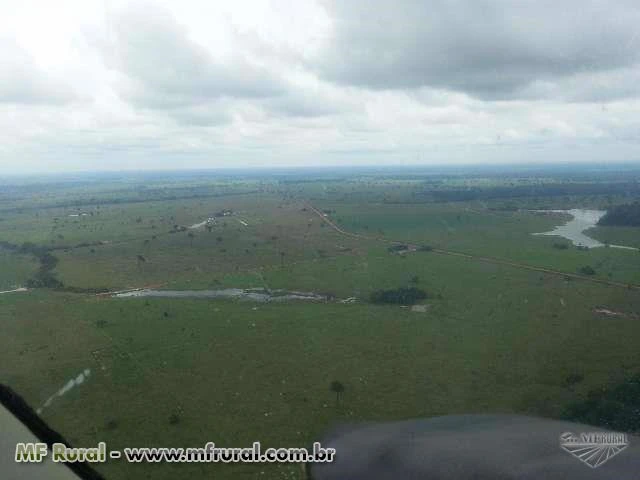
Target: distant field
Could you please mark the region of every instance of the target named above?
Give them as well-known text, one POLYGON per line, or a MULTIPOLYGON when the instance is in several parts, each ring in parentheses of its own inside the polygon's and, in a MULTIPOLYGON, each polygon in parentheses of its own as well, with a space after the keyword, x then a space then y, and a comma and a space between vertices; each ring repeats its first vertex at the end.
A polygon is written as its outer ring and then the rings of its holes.
MULTIPOLYGON (((566 250, 554 249, 554 243, 567 241, 558 237, 534 236, 533 233, 546 232, 567 221, 567 217, 563 215, 542 215, 525 211, 492 211, 477 204, 457 203, 414 205, 361 205, 324 203, 322 208, 332 212, 331 216, 343 229, 374 235, 379 235, 396 240, 430 245, 435 247, 483 256, 489 256, 574 273, 586 265, 592 265, 598 277, 626 283, 640 283, 640 256, 637 252, 602 248, 582 251, 573 247, 566 250)), ((637 244, 637 239, 630 240, 634 232, 615 231, 620 244, 633 246, 637 244)), ((611 229, 620 227, 608 227, 611 236, 611 229)))
POLYGON ((256 197, 236 198, 185 206, 179 216, 169 208, 122 214, 122 224, 113 226, 115 233, 130 228, 138 233, 135 239, 116 241, 102 245, 71 249, 57 253, 60 261, 57 271, 61 280, 70 285, 117 288, 135 287, 150 284, 214 287, 228 274, 255 270, 262 267, 273 267, 305 260, 332 256, 358 248, 354 241, 342 237, 324 224, 316 215, 306 211, 303 202, 283 202, 267 198, 257 201, 256 197), (215 212, 227 208, 233 209, 233 216, 218 218, 210 231, 203 227, 170 233, 174 224, 188 227, 206 220, 215 212), (141 254, 145 260, 142 264, 136 259, 141 254), (171 216, 175 219, 168 222, 160 220, 171 216))
MULTIPOLYGON (((36 408, 83 370, 90 369, 89 378, 42 410, 42 417, 76 445, 91 445, 102 439, 110 446, 201 446, 210 440, 221 446, 246 446, 257 440, 269 445, 305 446, 337 423, 388 420, 455 413, 511 412, 558 417, 566 406, 627 373, 640 371, 640 291, 624 284, 640 284, 640 253, 606 248, 585 251, 559 247, 560 238, 533 236, 567 220, 565 215, 542 215, 527 211, 538 206, 604 208, 631 195, 593 177, 568 180, 558 176, 465 176, 417 177, 323 174, 311 180, 285 174, 262 178, 148 178, 143 187, 139 180, 78 181, 39 188, 35 182, 0 190, 0 240, 10 247, 0 251, 0 291, 24 285, 32 278, 49 274, 64 286, 0 295, 0 381, 20 392, 36 408), (151 285, 165 289, 262 288, 314 292, 332 297, 329 302, 268 304, 242 301, 151 298, 116 298, 94 294, 93 289, 117 290, 151 285), (373 291, 411 286, 428 293, 418 308, 370 304, 373 291), (389 252, 389 239, 471 255, 466 259, 432 251, 389 252), (621 283, 606 286, 567 276, 587 266, 594 268, 593 278, 621 283), (336 231, 310 208, 310 201, 348 234, 336 231), (347 388, 339 405, 329 386, 336 379, 347 388), (546 188, 568 188, 572 195, 537 195, 546 188), (437 195, 492 197, 440 202, 437 195), (559 275, 527 270, 524 266, 549 268, 559 275), (188 229, 213 217, 216 224, 188 229), (502 198, 506 188, 520 196, 502 198), (481 257, 515 263, 510 267, 481 257)), ((130 465, 115 461, 98 467, 110 479, 141 478, 302 479, 300 466, 130 465)), ((603 241, 640 246, 635 229, 599 227, 588 233, 603 241)))

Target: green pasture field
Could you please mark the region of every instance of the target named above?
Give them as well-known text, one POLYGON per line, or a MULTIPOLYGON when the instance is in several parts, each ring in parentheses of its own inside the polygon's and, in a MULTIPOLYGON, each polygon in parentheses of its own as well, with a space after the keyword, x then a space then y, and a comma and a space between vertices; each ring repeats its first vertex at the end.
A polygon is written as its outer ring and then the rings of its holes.
MULTIPOLYGON (((86 293, 40 288, 0 296, 0 382, 11 386, 36 408, 86 368, 90 377, 42 410, 42 417, 76 446, 91 446, 102 440, 111 448, 130 446, 201 446, 212 440, 219 446, 247 446, 258 439, 268 446, 306 446, 333 427, 346 422, 393 420, 457 413, 512 412, 558 418, 569 403, 585 398, 588 392, 640 369, 640 290, 601 284, 489 262, 477 257, 489 257, 571 273, 589 264, 599 279, 640 284, 640 253, 603 247, 587 251, 553 246, 563 239, 531 235, 550 230, 568 219, 563 215, 542 215, 526 210, 536 205, 602 208, 604 197, 513 199, 495 201, 419 202, 412 194, 425 179, 358 176, 308 182, 276 179, 206 180, 188 176, 181 181, 159 178, 142 188, 138 182, 117 180, 37 188, 30 183, 0 196, 0 241, 19 246, 29 241, 58 258, 52 273, 67 286, 86 293), (90 289, 125 289, 150 285, 166 289, 266 288, 313 292, 331 296, 330 301, 274 303, 204 299, 119 298, 91 293, 90 289), (373 291, 410 286, 424 289, 429 297, 418 307, 373 305, 367 300, 373 291), (466 259, 432 251, 391 253, 381 237, 474 255, 466 259), (308 198, 342 228, 366 237, 345 236, 327 225, 308 207, 308 198), (227 209, 232 214, 218 217, 210 232, 205 227, 169 233, 201 222, 227 209), (334 379, 344 383, 345 391, 339 403, 329 387, 334 379)), ((97 468, 109 479, 142 478, 303 479, 299 465, 136 465, 112 460, 97 468)), ((0 291, 24 285, 39 267, 36 257, 15 250, 0 250, 0 291)), ((437 188, 557 182, 539 177, 524 180, 481 177, 444 179, 437 188)), ((593 237, 638 246, 633 229, 596 227, 593 237)))
POLYGON ((630 246, 633 247, 640 248, 640 227, 614 226, 599 226, 588 230, 586 234, 604 243, 630 246))
MULTIPOLYGON (((597 277, 624 283, 640 284, 640 256, 639 252, 607 248, 597 248, 584 251, 572 246, 565 250, 555 248, 553 244, 569 242, 557 236, 537 236, 532 234, 550 231, 556 226, 568 221, 569 217, 563 214, 551 215, 528 211, 493 211, 477 203, 436 203, 420 205, 350 204, 320 203, 324 210, 331 211, 331 218, 345 230, 407 242, 428 245, 439 248, 476 255, 492 257, 576 274, 582 266, 590 265, 595 269, 597 277)), ((601 239, 614 235, 621 245, 636 246, 639 240, 633 236, 634 229, 622 227, 597 227, 601 239)))
POLYGON ((60 261, 56 272, 65 284, 79 286, 122 288, 156 284, 185 288, 215 287, 227 274, 289 264, 308 259, 321 258, 360 248, 354 240, 342 236, 324 224, 319 217, 307 210, 303 202, 283 202, 273 198, 235 197, 208 204, 200 201, 179 208, 179 214, 163 205, 156 210, 125 212, 119 225, 112 226, 114 234, 121 236, 130 235, 124 231, 130 228, 136 232, 135 239, 115 241, 101 245, 76 248, 56 253, 60 261), (217 218, 210 232, 204 227, 169 234, 174 222, 186 226, 198 224, 219 210, 233 209, 232 216, 217 218), (172 215, 171 225, 161 220, 164 211, 164 219, 172 215), (143 255, 145 262, 137 261, 137 255, 143 255))
MULTIPOLYGON (((635 292, 492 265, 424 253, 410 261, 380 252, 381 261, 372 268, 345 263, 344 256, 308 272, 305 287, 321 290, 334 283, 339 294, 362 282, 362 290, 406 283, 410 274, 420 276, 419 284, 432 294, 425 313, 397 306, 375 306, 365 303, 271 304, 181 299, 128 299, 34 291, 0 297, 1 337, 13 339, 0 354, 4 382, 12 385, 36 407, 86 367, 92 372, 88 380, 43 410, 43 417, 77 445, 91 444, 100 438, 115 449, 130 445, 200 446, 210 439, 219 445, 242 446, 258 439, 269 445, 307 445, 334 424, 347 421, 385 420, 466 412, 516 412, 557 417, 566 404, 640 363, 637 342, 640 326, 634 318, 612 317, 594 312, 598 306, 629 314, 640 308, 640 295, 635 292), (347 387, 339 406, 328 386, 336 378, 347 387), (585 376, 584 382, 571 387, 566 380, 574 372, 585 376)), ((158 479, 204 474, 203 466, 182 465, 165 468, 110 462, 100 468, 110 478, 128 478, 140 469, 158 479)), ((249 478, 266 470, 265 478, 301 478, 296 468, 259 466, 211 466, 216 478, 249 478)), ((265 277, 285 288, 306 270, 302 264, 288 275, 278 270, 265 277)), ((370 265, 379 254, 366 258, 370 265)))

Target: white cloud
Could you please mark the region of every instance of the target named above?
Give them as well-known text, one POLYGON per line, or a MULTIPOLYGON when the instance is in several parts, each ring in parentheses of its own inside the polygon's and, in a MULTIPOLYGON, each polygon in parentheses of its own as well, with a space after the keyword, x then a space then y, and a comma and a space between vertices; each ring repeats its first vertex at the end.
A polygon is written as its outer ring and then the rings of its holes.
POLYGON ((63 78, 59 78, 54 74, 37 65, 33 58, 22 48, 11 39, 0 39, 0 104, 21 104, 25 105, 44 104, 63 104, 79 98, 79 96, 63 78))
POLYGON ((19 3, 0 0, 0 172, 100 169, 373 163, 639 160, 640 156, 640 71, 637 45, 638 6, 633 2, 552 3, 547 1, 516 4, 502 0, 452 3, 400 0, 393 2, 328 2, 312 0, 157 1, 97 0, 24 0, 19 3))

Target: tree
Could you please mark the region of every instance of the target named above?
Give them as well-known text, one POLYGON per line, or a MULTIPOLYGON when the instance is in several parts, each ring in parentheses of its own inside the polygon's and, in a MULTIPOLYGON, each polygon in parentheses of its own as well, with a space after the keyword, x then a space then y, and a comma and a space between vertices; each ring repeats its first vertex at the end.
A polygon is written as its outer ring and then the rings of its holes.
POLYGON ((427 298, 427 293, 423 290, 413 287, 402 287, 402 288, 386 290, 381 290, 373 291, 370 296, 370 302, 377 304, 390 304, 413 305, 419 301, 427 298))
POLYGON ((580 268, 580 273, 584 275, 595 275, 596 273, 596 272, 591 266, 587 265, 580 268))
POLYGON ((344 385, 339 381, 335 380, 331 382, 330 386, 330 390, 336 394, 336 406, 338 406, 341 397, 345 390, 345 389, 344 385))

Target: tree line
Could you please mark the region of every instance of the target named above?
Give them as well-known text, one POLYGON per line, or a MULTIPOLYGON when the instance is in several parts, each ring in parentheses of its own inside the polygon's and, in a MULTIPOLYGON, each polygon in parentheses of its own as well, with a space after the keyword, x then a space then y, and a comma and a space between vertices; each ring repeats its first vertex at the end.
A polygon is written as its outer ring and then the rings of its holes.
POLYGON ((629 204, 624 204, 613 207, 599 220, 598 225, 605 226, 640 226, 640 202, 636 202, 629 204))
POLYGON ((461 201, 518 198, 545 197, 599 195, 640 195, 640 185, 636 182, 620 182, 616 183, 566 183, 539 185, 526 185, 483 187, 449 188, 434 190, 427 189, 421 192, 416 192, 416 196, 430 197, 436 201, 461 201))

